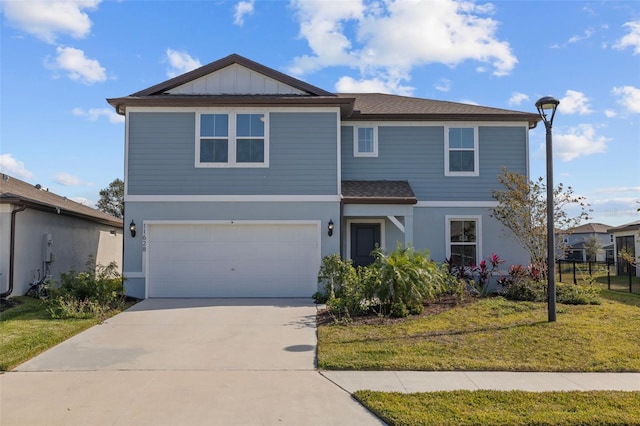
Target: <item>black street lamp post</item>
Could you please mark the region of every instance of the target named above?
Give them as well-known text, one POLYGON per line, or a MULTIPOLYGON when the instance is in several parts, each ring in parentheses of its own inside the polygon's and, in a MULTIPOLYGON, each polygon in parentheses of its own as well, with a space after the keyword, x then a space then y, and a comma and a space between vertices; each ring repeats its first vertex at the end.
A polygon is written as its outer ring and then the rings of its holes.
POLYGON ((555 271, 554 212, 554 200, 552 142, 552 126, 557 107, 560 101, 552 97, 548 96, 538 100, 535 105, 545 125, 546 131, 546 167, 547 179, 546 183, 547 187, 547 244, 548 284, 548 322, 556 322, 556 294, 555 271), (547 117, 546 111, 550 111, 550 117, 547 117))

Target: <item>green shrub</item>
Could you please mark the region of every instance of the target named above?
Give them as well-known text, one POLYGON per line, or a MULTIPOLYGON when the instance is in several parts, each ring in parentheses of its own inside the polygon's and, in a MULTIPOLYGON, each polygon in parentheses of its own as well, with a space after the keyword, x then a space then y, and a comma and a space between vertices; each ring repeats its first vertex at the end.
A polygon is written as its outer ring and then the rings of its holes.
POLYGON ((323 284, 324 294, 327 300, 333 297, 339 297, 344 293, 346 288, 353 284, 357 279, 356 269, 353 266, 350 261, 343 260, 338 254, 333 254, 323 258, 322 264, 318 274, 318 282, 323 284))
POLYGON ((428 251, 417 252, 411 247, 404 248, 399 244, 396 249, 387 255, 380 250, 374 251, 380 278, 381 287, 378 292, 381 303, 388 303, 393 312, 403 312, 397 305, 404 305, 406 310, 416 312, 421 311, 418 307, 444 293, 446 280, 439 265, 429 259, 428 251))
POLYGON ((409 311, 407 307, 404 303, 400 302, 396 302, 391 305, 390 310, 390 315, 391 317, 400 318, 404 318, 408 316, 409 316, 409 311))
POLYGON ((556 298, 558 303, 577 305, 598 305, 601 303, 599 298, 600 290, 596 285, 578 285, 562 283, 558 283, 556 286, 556 298))
POLYGON ((72 270, 61 275, 59 288, 51 291, 51 296, 48 302, 48 309, 54 318, 81 318, 94 317, 103 318, 111 309, 117 309, 122 303, 123 278, 117 271, 117 265, 114 261, 107 265, 96 264, 95 260, 91 255, 87 261, 85 271, 79 272, 72 270))
POLYGON ((546 286, 542 282, 526 279, 520 279, 514 281, 507 286, 505 286, 504 296, 508 299, 518 301, 542 302, 547 300, 547 291, 546 286))
MULTIPOLYGON (((518 265, 511 267, 509 276, 499 281, 502 287, 504 296, 510 300, 538 302, 545 302, 548 298, 547 284, 545 280, 540 279, 539 269, 531 266, 525 269, 518 265)), ((556 283, 556 299, 557 303, 578 305, 589 304, 600 304, 599 296, 600 290, 597 286, 592 283, 584 285, 578 285, 563 283, 556 283)))
POLYGON ((386 255, 380 249, 373 252, 376 262, 365 267, 354 268, 350 261, 343 260, 336 254, 324 257, 318 276, 318 281, 323 285, 324 293, 318 292, 313 296, 316 301, 325 300, 329 311, 337 319, 341 321, 351 317, 374 312, 380 315, 389 315, 403 318, 411 314, 418 314, 424 312, 424 303, 432 300, 444 293, 458 294, 459 286, 454 284, 444 268, 429 259, 428 251, 416 252, 411 247, 405 248, 398 245, 397 249, 386 255))

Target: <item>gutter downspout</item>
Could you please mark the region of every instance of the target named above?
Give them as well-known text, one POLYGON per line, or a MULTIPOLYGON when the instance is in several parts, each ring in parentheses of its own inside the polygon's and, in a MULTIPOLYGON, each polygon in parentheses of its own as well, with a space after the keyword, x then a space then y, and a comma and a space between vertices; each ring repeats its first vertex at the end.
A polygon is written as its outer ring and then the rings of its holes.
POLYGON ((0 293, 0 299, 5 299, 10 296, 13 290, 14 286, 14 275, 15 253, 15 218, 18 212, 24 211, 27 207, 22 203, 19 208, 12 210, 11 215, 10 243, 10 249, 9 272, 9 279, 8 288, 6 292, 0 293))
POLYGON ((340 202, 339 212, 340 226, 339 239, 340 237, 340 258, 344 260, 344 255, 343 250, 344 252, 343 246, 344 248, 344 229, 345 225, 344 214, 344 202, 343 197, 341 197, 340 202))

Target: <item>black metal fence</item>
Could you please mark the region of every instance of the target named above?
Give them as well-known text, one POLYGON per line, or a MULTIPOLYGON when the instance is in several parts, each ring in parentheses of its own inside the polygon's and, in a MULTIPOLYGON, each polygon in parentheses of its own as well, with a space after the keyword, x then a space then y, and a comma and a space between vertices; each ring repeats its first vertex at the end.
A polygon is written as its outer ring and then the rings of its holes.
POLYGON ((636 266, 629 264, 624 268, 628 273, 624 275, 618 275, 615 262, 609 261, 586 261, 562 259, 557 261, 557 270, 559 281, 570 280, 575 284, 586 276, 598 278, 605 277, 608 290, 627 291, 630 293, 640 293, 640 278, 636 277, 636 266))

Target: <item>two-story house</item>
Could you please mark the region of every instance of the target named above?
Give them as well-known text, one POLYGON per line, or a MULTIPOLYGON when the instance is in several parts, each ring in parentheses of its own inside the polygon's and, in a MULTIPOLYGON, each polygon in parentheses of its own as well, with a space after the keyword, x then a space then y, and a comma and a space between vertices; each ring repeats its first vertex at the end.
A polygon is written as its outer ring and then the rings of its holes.
POLYGON ((605 261, 613 262, 614 258, 614 243, 613 234, 609 233, 610 225, 599 223, 588 223, 571 229, 566 233, 560 232, 559 236, 562 240, 564 251, 564 258, 570 260, 574 260, 583 262, 592 261, 606 262, 605 261))
POLYGON ((495 252, 510 263, 529 263, 528 255, 490 213, 495 203, 491 195, 503 166, 528 176, 528 132, 540 120, 537 114, 449 102, 381 94, 334 94, 237 55, 233 55, 125 97, 107 100, 125 119, 125 223, 136 230, 126 235, 124 246, 124 272, 128 294, 138 297, 310 297, 317 289, 317 274, 322 257, 336 252, 360 265, 371 262, 370 252, 378 245, 389 250, 401 244, 429 250, 433 259, 441 262, 452 256, 455 262, 473 265, 495 252))

